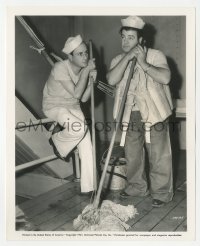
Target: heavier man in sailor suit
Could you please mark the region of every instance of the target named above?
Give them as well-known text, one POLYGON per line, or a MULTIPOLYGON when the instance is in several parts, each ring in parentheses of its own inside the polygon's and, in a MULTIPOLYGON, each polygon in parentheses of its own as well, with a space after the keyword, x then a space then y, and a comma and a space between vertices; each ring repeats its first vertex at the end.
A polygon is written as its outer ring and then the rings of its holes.
POLYGON ((88 60, 88 50, 80 35, 77 36, 68 38, 62 51, 67 55, 68 59, 56 63, 52 69, 43 91, 43 113, 49 118, 59 123, 64 129, 61 131, 52 135, 50 142, 54 149, 54 152, 62 159, 65 157, 77 146, 81 163, 81 192, 86 193, 96 189, 96 174, 93 173, 93 162, 92 147, 90 133, 85 122, 85 118, 80 107, 80 101, 85 102, 90 98, 90 86, 88 76, 92 74, 93 78, 96 74, 94 59, 88 60))
POLYGON ((165 55, 161 51, 140 46, 143 38, 142 33, 145 23, 140 17, 134 16, 130 16, 121 20, 122 26, 120 30, 122 46, 122 53, 114 58, 111 63, 110 69, 107 75, 107 79, 110 85, 116 86, 116 91, 114 109, 114 118, 116 118, 127 80, 132 60, 135 56, 137 60, 127 97, 122 123, 127 128, 125 142, 125 156, 127 160, 127 186, 120 196, 126 198, 129 196, 145 196, 151 194, 153 207, 160 207, 172 200, 173 195, 172 164, 171 146, 169 134, 168 118, 171 114, 173 106, 168 84, 171 76, 165 55), (149 176, 150 184, 148 188, 145 170, 144 153, 144 144, 146 144, 149 160, 149 176))

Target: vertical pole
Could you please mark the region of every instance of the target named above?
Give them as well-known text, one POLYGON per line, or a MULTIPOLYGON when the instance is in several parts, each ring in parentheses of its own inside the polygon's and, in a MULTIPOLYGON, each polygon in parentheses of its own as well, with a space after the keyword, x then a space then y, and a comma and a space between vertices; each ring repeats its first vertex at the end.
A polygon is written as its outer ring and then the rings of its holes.
POLYGON ((117 131, 120 124, 121 119, 123 112, 125 103, 127 96, 127 95, 131 81, 133 74, 134 69, 136 62, 136 58, 134 57, 132 61, 132 63, 127 81, 123 96, 119 111, 117 117, 115 121, 115 127, 112 135, 111 140, 108 151, 107 156, 105 162, 104 168, 102 173, 99 185, 95 199, 93 205, 94 208, 98 208, 99 203, 100 201, 100 197, 103 186, 104 181, 106 174, 106 173, 110 159, 114 145, 117 131))
MULTIPOLYGON (((96 164, 96 146, 95 129, 95 124, 94 103, 94 79, 91 75, 89 78, 90 79, 91 93, 91 109, 92 127, 92 140, 93 158, 93 171, 94 183, 95 191, 97 188, 97 181, 96 164)), ((93 59, 92 42, 90 39, 89 44, 89 51, 90 59, 93 59)))
POLYGON ((80 175, 81 177, 80 172, 80 167, 79 154, 78 149, 75 149, 74 152, 75 166, 75 180, 74 181, 76 182, 80 182, 80 175))

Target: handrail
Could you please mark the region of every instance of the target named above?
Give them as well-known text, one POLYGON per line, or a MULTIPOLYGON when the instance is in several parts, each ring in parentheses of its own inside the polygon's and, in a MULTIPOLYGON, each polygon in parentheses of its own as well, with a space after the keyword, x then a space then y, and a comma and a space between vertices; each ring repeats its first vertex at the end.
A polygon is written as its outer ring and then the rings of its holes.
POLYGON ((15 169, 16 172, 23 170, 23 169, 38 165, 43 163, 49 161, 56 159, 57 159, 59 158, 55 155, 50 155, 52 156, 49 156, 42 158, 32 161, 22 164, 18 165, 15 169))
MULTIPOLYGON (((44 157, 39 159, 22 164, 21 164, 16 167, 15 166, 15 171, 17 172, 23 170, 23 169, 38 165, 43 163, 49 161, 56 159, 58 159, 59 158, 55 155, 51 155, 51 156, 44 157)), ((28 122, 23 122, 24 125, 23 126, 19 126, 15 128, 16 130, 27 127, 31 127, 37 125, 44 124, 52 122, 56 122, 48 118, 46 118, 44 119, 36 120, 32 121, 32 120, 28 122)))
POLYGON ((46 119, 34 120, 32 122, 31 118, 29 122, 18 122, 18 124, 21 123, 23 123, 23 125, 17 126, 14 128, 17 130, 22 128, 31 127, 37 125, 45 124, 48 123, 55 122, 55 121, 48 118, 44 118, 46 119))

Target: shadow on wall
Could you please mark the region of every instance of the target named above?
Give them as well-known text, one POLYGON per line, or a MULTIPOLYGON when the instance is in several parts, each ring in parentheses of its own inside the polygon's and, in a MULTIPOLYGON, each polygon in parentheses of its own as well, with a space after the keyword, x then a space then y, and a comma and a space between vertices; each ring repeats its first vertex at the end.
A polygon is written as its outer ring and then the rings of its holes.
MULTIPOLYGON (((170 69, 171 71, 171 80, 169 86, 170 86, 170 90, 172 94, 172 98, 179 99, 180 97, 180 92, 182 85, 182 81, 183 79, 178 69, 178 65, 177 64, 171 57, 167 57, 167 61, 170 69)), ((145 44, 147 48, 154 48, 155 42, 155 36, 157 32, 154 26, 150 24, 147 23, 144 28, 144 33, 143 31, 144 36, 145 44)))
POLYGON ((173 177, 174 187, 175 189, 177 186, 177 176, 178 178, 180 168, 183 168, 179 166, 182 165, 184 164, 181 161, 182 156, 179 154, 181 153, 180 146, 180 135, 182 130, 181 127, 181 121, 177 118, 176 117, 175 112, 173 112, 169 119, 169 128, 171 144, 172 156, 173 177))
POLYGON ((157 31, 156 30, 154 26, 148 23, 146 23, 143 30, 143 35, 145 42, 145 46, 148 48, 153 48, 155 43, 155 36, 157 31))
MULTIPOLYGON (((180 137, 182 129, 181 128, 181 122, 176 116, 174 111, 172 115, 170 118, 170 134, 172 153, 172 158, 173 172, 174 188, 176 188, 176 184, 178 175, 178 170, 180 170, 179 164, 181 163, 180 158, 181 158, 180 153, 180 137)), ((178 69, 177 63, 171 58, 167 57, 168 64, 171 72, 171 80, 169 84, 170 89, 171 93, 173 99, 179 99, 180 97, 180 92, 182 85, 183 79, 178 69)))
POLYGON ((178 67, 176 63, 172 58, 168 57, 167 56, 167 60, 171 73, 171 80, 169 84, 170 89, 172 96, 173 99, 179 99, 180 97, 180 92, 182 85, 183 78, 182 77, 178 69, 178 67))
MULTIPOLYGON (((181 128, 181 122, 176 116, 174 111, 173 113, 169 120, 170 122, 170 138, 171 140, 172 158, 173 172, 174 188, 176 188, 176 184, 178 175, 178 171, 180 168, 179 166, 181 162, 180 161, 180 137, 182 129, 181 128)), ((182 81, 183 79, 178 69, 178 67, 176 63, 172 58, 168 57, 167 56, 167 60, 171 73, 171 80, 169 84, 170 89, 171 93, 173 99, 179 99, 180 97, 180 92, 182 85, 182 81)))
MULTIPOLYGON (((180 153, 180 142, 181 128, 181 122, 176 116, 174 111, 172 115, 169 119, 170 125, 170 136, 171 142, 172 156, 173 176, 174 184, 174 188, 176 188, 177 183, 176 185, 178 174, 178 172, 180 168, 179 166, 181 162, 180 159, 181 158, 180 153)), ((171 73, 171 80, 169 84, 170 89, 171 93, 173 99, 179 99, 180 97, 180 92, 182 85, 182 81, 183 79, 178 69, 178 67, 176 63, 172 58, 168 57, 167 56, 167 60, 171 73)))

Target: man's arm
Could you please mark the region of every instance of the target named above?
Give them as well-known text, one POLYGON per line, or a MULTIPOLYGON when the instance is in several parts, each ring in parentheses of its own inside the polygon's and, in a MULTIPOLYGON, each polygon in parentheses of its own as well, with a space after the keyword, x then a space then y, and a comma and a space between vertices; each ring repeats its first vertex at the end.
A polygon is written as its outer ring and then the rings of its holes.
POLYGON ((62 80, 61 82, 63 86, 74 98, 81 99, 82 96, 87 84, 88 80, 88 76, 90 71, 95 68, 95 65, 93 60, 90 60, 87 67, 83 68, 79 79, 76 85, 70 80, 62 80))
MULTIPOLYGON (((81 100, 83 102, 89 101, 87 100, 90 98, 91 94, 91 87, 90 80, 89 82, 86 89, 83 94, 81 100)), ((95 79, 96 81, 97 71, 95 70, 91 71, 90 72, 89 78, 91 75, 91 79, 90 77, 89 80, 92 79, 94 83, 95 79)))
POLYGON ((165 85, 169 83, 171 78, 171 73, 167 65, 162 65, 167 67, 165 68, 160 66, 154 66, 148 63, 147 63, 146 59, 146 55, 147 51, 145 47, 144 50, 139 44, 136 49, 136 52, 137 60, 140 65, 145 72, 146 73, 154 80, 159 83, 165 84, 165 85))
POLYGON ((160 67, 156 67, 147 63, 145 65, 146 73, 156 81, 156 82, 167 85, 170 81, 171 77, 171 74, 169 69, 160 67))
POLYGON ((134 48, 126 54, 124 56, 118 63, 114 68, 110 69, 106 76, 108 83, 113 86, 119 83, 121 80, 123 76, 125 70, 130 60, 132 60, 135 55, 135 48, 134 48))

